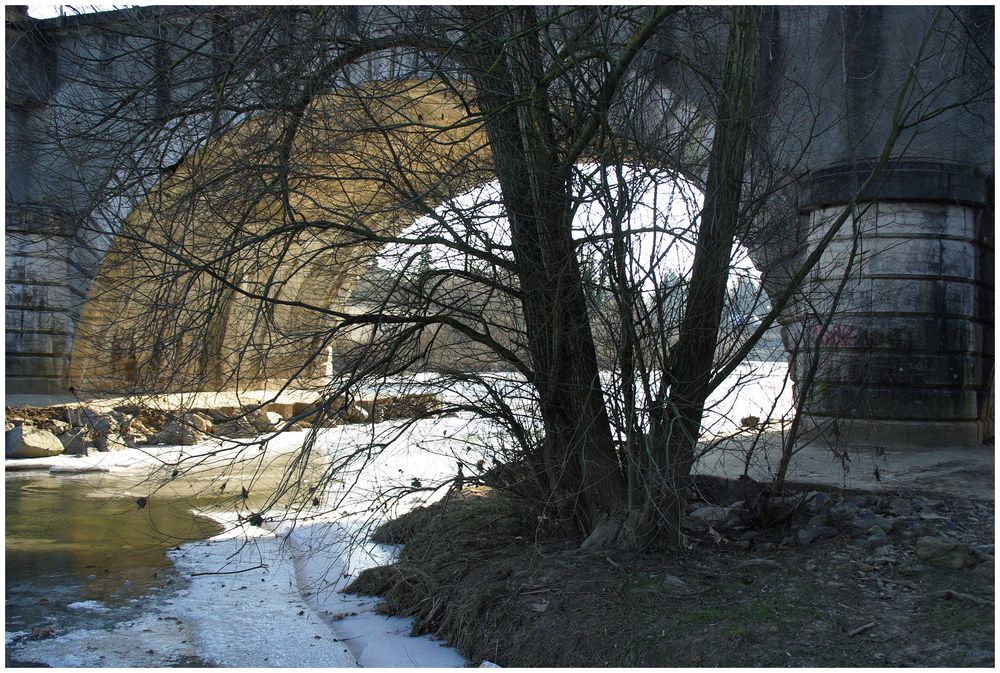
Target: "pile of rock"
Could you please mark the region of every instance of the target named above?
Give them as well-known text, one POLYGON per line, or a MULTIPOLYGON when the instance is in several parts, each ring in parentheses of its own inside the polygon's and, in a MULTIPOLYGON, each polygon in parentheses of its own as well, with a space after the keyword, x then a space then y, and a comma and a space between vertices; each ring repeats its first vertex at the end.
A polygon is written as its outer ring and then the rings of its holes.
POLYGON ((749 540, 759 539, 767 520, 782 523, 775 528, 784 536, 780 544, 805 546, 825 538, 836 538, 865 552, 873 563, 896 560, 900 553, 911 554, 929 566, 952 569, 970 567, 982 562, 992 563, 992 550, 976 544, 952 519, 939 511, 941 503, 924 496, 904 497, 892 494, 856 493, 841 493, 816 490, 778 497, 765 495, 748 504, 750 498, 728 502, 731 497, 722 499, 725 505, 696 500, 689 504, 682 525, 690 535, 711 531, 716 540, 725 539, 749 546, 749 540))
POLYGON ((299 430, 318 424, 325 426, 423 416, 440 409, 440 400, 434 395, 382 396, 376 400, 345 401, 340 397, 327 403, 271 403, 253 408, 225 407, 169 413, 135 406, 120 406, 108 411, 99 411, 89 406, 68 406, 6 408, 6 458, 43 458, 62 454, 86 455, 93 451, 103 452, 156 444, 189 446, 205 441, 213 436, 232 438, 250 438, 281 430, 299 430))
POLYGON ((7 409, 6 419, 5 458, 38 458, 63 454, 86 455, 92 451, 106 452, 119 450, 149 443, 154 431, 139 420, 117 410, 101 412, 89 407, 49 407, 38 409, 7 409))

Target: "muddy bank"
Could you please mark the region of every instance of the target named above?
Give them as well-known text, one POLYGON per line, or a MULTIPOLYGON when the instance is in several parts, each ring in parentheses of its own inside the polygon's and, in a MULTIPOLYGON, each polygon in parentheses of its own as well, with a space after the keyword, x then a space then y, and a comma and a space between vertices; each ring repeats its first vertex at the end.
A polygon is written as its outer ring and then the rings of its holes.
POLYGON ((691 547, 679 553, 655 548, 640 552, 582 553, 577 542, 547 537, 535 514, 516 501, 489 491, 455 493, 440 504, 408 514, 375 536, 406 544, 397 563, 364 572, 347 590, 383 596, 379 609, 388 614, 414 616, 414 633, 432 633, 452 643, 469 661, 488 660, 504 666, 560 667, 607 666, 680 667, 707 666, 992 666, 994 661, 994 620, 993 503, 912 493, 845 493, 819 490, 781 521, 758 525, 736 513, 735 502, 693 502, 688 519, 691 547))

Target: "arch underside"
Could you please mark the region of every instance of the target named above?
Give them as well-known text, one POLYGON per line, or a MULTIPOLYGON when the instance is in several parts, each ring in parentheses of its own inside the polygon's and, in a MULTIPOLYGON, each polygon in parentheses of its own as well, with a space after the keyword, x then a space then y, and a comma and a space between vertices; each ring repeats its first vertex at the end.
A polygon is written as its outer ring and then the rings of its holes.
MULTIPOLYGON (((320 380, 325 371, 332 326, 356 308, 346 305, 351 291, 379 249, 419 217, 430 214, 441 203, 493 179, 492 158, 479 114, 451 88, 423 82, 370 84, 361 89, 335 90, 314 100, 302 115, 271 113, 248 119, 236 130, 188 156, 169 177, 161 181, 131 215, 113 243, 90 290, 74 339, 70 367, 71 384, 81 391, 241 390, 268 382, 320 380)), ((355 330, 354 340, 365 340, 365 330, 355 330)))
POLYGON ((316 375, 315 357, 325 352, 322 340, 341 309, 344 295, 362 270, 359 261, 371 256, 380 239, 390 237, 446 199, 490 177, 485 135, 456 96, 424 84, 332 92, 314 101, 299 119, 293 114, 262 114, 189 156, 172 175, 156 186, 118 234, 91 288, 74 340, 70 369, 72 382, 80 390, 235 388, 258 382, 316 375))

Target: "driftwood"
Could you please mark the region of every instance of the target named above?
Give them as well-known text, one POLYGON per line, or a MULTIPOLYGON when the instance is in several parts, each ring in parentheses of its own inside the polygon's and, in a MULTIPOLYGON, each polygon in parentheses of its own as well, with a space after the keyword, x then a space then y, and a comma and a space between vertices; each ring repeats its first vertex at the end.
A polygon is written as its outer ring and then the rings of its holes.
POLYGON ((877 625, 877 621, 873 621, 858 627, 847 633, 848 637, 853 637, 862 633, 869 630, 877 625))
POLYGON ((982 606, 992 606, 993 602, 987 599, 981 598, 973 595, 951 590, 944 590, 930 594, 930 597, 942 599, 953 599, 967 602, 982 606))

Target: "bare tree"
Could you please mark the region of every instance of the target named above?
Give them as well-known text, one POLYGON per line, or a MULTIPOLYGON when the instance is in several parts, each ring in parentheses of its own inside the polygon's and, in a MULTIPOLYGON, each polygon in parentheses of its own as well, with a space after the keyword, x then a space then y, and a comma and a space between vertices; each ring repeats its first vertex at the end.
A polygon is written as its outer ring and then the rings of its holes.
MULTIPOLYGON (((859 208, 852 203, 803 249, 795 249, 768 268, 769 310, 724 321, 738 240, 749 244, 798 216, 788 196, 821 129, 809 95, 803 95, 803 130, 775 150, 778 130, 761 101, 773 85, 763 64, 765 11, 754 8, 378 8, 283 7, 121 12, 104 28, 118 44, 110 53, 74 53, 77 89, 52 109, 53 150, 76 172, 73 196, 90 215, 83 232, 111 247, 87 293, 74 348, 74 385, 149 391, 303 386, 313 382, 324 393, 310 420, 342 413, 359 396, 435 362, 452 411, 472 412, 501 426, 516 448, 501 457, 519 477, 505 480, 478 459, 457 477, 526 489, 565 533, 583 536, 585 547, 631 546, 658 535, 679 544, 684 486, 695 461, 708 397, 732 374, 768 329, 804 300, 824 250, 859 208), (691 220, 679 226, 670 203, 644 204, 643 192, 684 179, 704 194, 681 197, 691 220), (694 246, 693 265, 687 274, 668 273, 667 250, 685 238, 694 246), (590 202, 602 206, 598 227, 575 232, 574 215, 590 202), (676 70, 677 91, 665 92, 655 73, 666 63, 676 70), (463 194, 494 179, 499 187, 471 202, 463 194), (664 117, 658 126, 643 117, 653 105, 664 117), (515 377, 488 377, 483 370, 515 372, 515 377), (674 48, 664 36, 685 36, 674 48)), ((904 79, 874 167, 858 194, 906 150, 897 144, 907 129, 937 117, 932 93, 920 91, 915 75, 904 79)), ((373 433, 371 443, 337 458, 322 474, 327 482, 365 466, 389 439, 373 433)), ((291 468, 275 494, 306 506, 313 494, 291 468)), ((821 304, 820 316, 833 315, 835 301, 821 304)), ((928 57, 920 46, 912 67, 928 57)))

